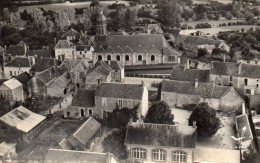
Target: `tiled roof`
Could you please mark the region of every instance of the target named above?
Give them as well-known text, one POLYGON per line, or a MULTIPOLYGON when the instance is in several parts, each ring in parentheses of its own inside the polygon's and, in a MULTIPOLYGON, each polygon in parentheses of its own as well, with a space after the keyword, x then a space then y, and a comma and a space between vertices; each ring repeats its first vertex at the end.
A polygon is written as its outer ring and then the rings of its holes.
POLYGON ((57 72, 55 72, 55 68, 53 67, 52 67, 35 75, 36 79, 37 78, 46 84, 51 82, 52 81, 53 81, 60 76, 65 72, 67 71, 59 68, 58 67, 57 72))
POLYGON ((76 106, 89 107, 93 107, 95 103, 95 91, 93 90, 78 90, 77 94, 73 97, 72 103, 71 106, 76 106))
POLYGON ((248 118, 247 114, 242 114, 244 115, 237 116, 235 119, 237 132, 238 132, 239 137, 245 137, 241 140, 243 141, 252 140, 253 138, 253 137, 251 129, 248 118), (243 129, 245 126, 245 131, 243 131, 243 129))
POLYGON ((10 80, 4 82, 4 86, 5 85, 12 90, 20 86, 22 86, 22 85, 17 79, 13 78, 12 79, 8 79, 10 80))
POLYGON ((86 78, 86 82, 92 82, 90 83, 97 82, 97 78, 101 78, 100 77, 104 80, 105 78, 106 80, 108 76, 112 70, 104 61, 98 61, 100 62, 96 62, 94 66, 87 71, 86 78))
POLYGON ((29 81, 31 77, 30 76, 27 72, 22 72, 24 73, 21 73, 13 78, 17 79, 19 81, 20 83, 25 84, 29 81))
POLYGON ((29 55, 27 56, 37 56, 37 58, 45 57, 48 58, 54 58, 55 57, 54 52, 54 50, 44 49, 46 50, 29 50, 27 54, 29 55))
POLYGON ((83 144, 86 145, 89 141, 98 131, 101 127, 101 126, 102 125, 93 118, 91 117, 81 125, 72 135, 72 136, 78 140, 83 144))
POLYGON ((174 34, 172 35, 176 37, 177 36, 178 36, 181 30, 179 29, 164 29, 164 32, 174 34))
POLYGON ((173 80, 169 81, 163 80, 162 82, 162 86, 161 90, 167 92, 174 92, 180 94, 197 95, 201 96, 205 98, 216 98, 218 99, 222 97, 227 91, 231 89, 231 87, 226 86, 222 86, 216 85, 213 83, 202 83, 200 82, 199 81, 197 89, 195 86, 195 82, 183 81, 179 81, 173 80))
POLYGON ((68 36, 78 36, 79 35, 78 31, 75 30, 71 28, 72 29, 67 30, 61 37, 62 38, 64 38, 68 36))
POLYGON ((190 126, 178 125, 179 126, 173 125, 162 124, 140 123, 132 123, 127 126, 126 138, 125 139, 125 144, 130 145, 132 144, 137 145, 144 145, 156 147, 157 146, 161 147, 162 146, 173 147, 194 148, 195 148, 196 136, 196 128, 194 128, 190 126))
POLYGON ((30 131, 36 126, 43 121, 46 117, 43 116, 38 114, 34 113, 22 106, 20 106, 15 109, 0 117, 0 120, 8 125, 13 127, 21 131, 26 132, 26 133, 30 131))
POLYGON ((224 41, 218 40, 216 40, 204 37, 198 36, 187 36, 179 35, 181 36, 177 37, 177 41, 180 42, 182 42, 186 44, 197 45, 206 45, 206 44, 218 46, 224 41))
POLYGON ((60 47, 60 49, 67 48, 71 48, 71 43, 67 40, 59 40, 55 47, 55 49, 59 49, 60 47))
POLYGON ((20 44, 14 45, 10 45, 10 46, 7 50, 7 54, 11 54, 13 56, 26 56, 27 51, 28 49, 27 45, 23 42, 18 43, 20 44))
POLYGON ((209 78, 210 70, 193 69, 177 68, 174 67, 172 71, 171 78, 171 80, 186 81, 192 81, 192 82, 196 80, 197 78, 198 82, 209 82, 209 78))
POLYGON ((72 59, 66 58, 61 64, 59 67, 62 69, 70 70, 80 63, 82 60, 83 59, 72 59))
POLYGON ((40 58, 32 67, 30 70, 30 71, 35 72, 41 72, 49 68, 54 66, 55 64, 55 59, 56 61, 57 67, 60 63, 60 62, 54 58, 40 58))
POLYGON ((168 48, 164 48, 163 51, 163 55, 167 56, 178 55, 176 56, 181 56, 182 54, 183 53, 177 50, 178 49, 168 48))
POLYGON ((116 70, 119 71, 124 68, 122 64, 120 62, 116 61, 104 61, 112 70, 116 70))
POLYGON ((48 87, 49 88, 55 88, 53 89, 61 88, 61 89, 65 88, 69 85, 70 81, 70 79, 69 74, 65 72, 65 73, 60 76, 51 83, 48 87))
POLYGON ((88 45, 77 45, 76 47, 76 51, 84 51, 86 49, 87 51, 91 51, 90 50, 92 46, 88 45))
MULTIPOLYGON (((47 163, 55 162, 58 163, 66 162, 83 163, 103 163, 112 162, 112 156, 114 160, 116 158, 110 153, 100 153, 94 152, 80 151, 72 150, 54 149, 49 149, 49 150, 44 162, 47 163)), ((116 161, 115 163, 117 163, 116 161)))
POLYGON ((5 67, 31 67, 31 65, 29 59, 24 57, 17 57, 12 60, 12 61, 5 65, 5 67))
POLYGON ((97 36, 96 39, 97 44, 96 44, 94 52, 99 53, 103 53, 104 51, 123 52, 126 47, 130 48, 133 51, 137 53, 139 52, 143 52, 147 51, 152 53, 153 52, 160 52, 160 49, 170 47, 169 43, 166 40, 163 35, 159 34, 156 34, 152 35, 133 35, 125 36, 117 35, 101 36, 97 36))
POLYGON ((143 91, 144 89, 142 85, 134 84, 129 84, 111 83, 100 83, 102 84, 98 85, 96 92, 96 96, 101 97, 121 98, 130 99, 142 99, 143 91))
POLYGON ((254 78, 259 79, 260 77, 260 65, 249 64, 243 63, 242 63, 224 62, 212 62, 213 68, 212 68, 210 73, 212 74, 219 75, 235 76, 240 77, 254 78), (239 64, 241 64, 241 71, 239 75, 239 72, 239 64))

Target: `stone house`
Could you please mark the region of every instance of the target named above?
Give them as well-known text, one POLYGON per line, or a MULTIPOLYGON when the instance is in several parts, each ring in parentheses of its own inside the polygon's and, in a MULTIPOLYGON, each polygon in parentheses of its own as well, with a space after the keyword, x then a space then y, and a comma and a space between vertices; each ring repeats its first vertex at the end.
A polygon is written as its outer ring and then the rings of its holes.
POLYGON ((84 90, 78 89, 76 94, 74 96, 71 105, 67 107, 67 108, 63 110, 63 117, 66 118, 72 118, 70 117, 77 118, 96 116, 95 109, 95 90, 84 90))
POLYGON ((108 60, 120 62, 122 65, 137 65, 154 64, 173 63, 177 63, 178 59, 181 55, 181 53, 171 48, 170 45, 162 34, 153 34, 151 35, 119 35, 97 36, 96 39, 96 43, 94 47, 93 58, 94 63, 100 60, 108 61, 108 60))
POLYGON ((128 154, 128 159, 134 161, 139 161, 144 163, 159 162, 180 162, 193 163, 196 139, 196 127, 190 126, 179 125, 179 126, 164 124, 139 123, 138 123, 130 123, 127 127, 126 137, 125 140, 125 144, 127 148, 128 154))
POLYGON ((195 80, 195 82, 183 81, 173 81, 175 80, 169 81, 163 80, 162 82, 161 93, 161 100, 162 100, 168 103, 170 107, 183 107, 184 105, 193 104, 197 104, 202 102, 206 102, 211 107, 217 110, 226 111, 237 110, 241 109, 242 105, 245 102, 235 90, 234 88, 226 86, 223 86, 217 85, 213 83, 201 83, 195 80))
POLYGON ((95 118, 89 117, 82 125, 81 124, 77 130, 76 130, 67 138, 66 139, 67 146, 69 146, 71 150, 79 150, 81 151, 89 149, 92 150, 93 146, 93 144, 95 144, 97 140, 97 138, 101 136, 101 124, 94 119, 95 118))
POLYGON ((29 50, 27 54, 28 57, 32 57, 35 58, 36 63, 40 58, 55 58, 55 51, 52 49, 41 49, 39 50, 29 50))
POLYGON ((10 143, 2 142, 0 145, 0 161, 5 162, 10 162, 14 161, 15 157, 17 156, 16 149, 16 144, 12 143, 10 143))
POLYGON ((92 60, 93 58, 93 54, 94 48, 90 45, 76 45, 76 58, 81 59, 83 58, 84 59, 92 60))
POLYGON ((77 31, 71 28, 71 29, 68 30, 64 33, 63 34, 61 37, 62 39, 66 39, 68 41, 76 41, 74 40, 79 39, 80 33, 77 31))
POLYGON ((86 79, 85 83, 86 87, 96 86, 98 84, 98 80, 102 81, 103 82, 122 82, 124 79, 124 68, 122 64, 121 64, 117 61, 99 61, 95 63, 95 65, 88 70, 86 75, 86 79))
POLYGON ((76 58, 75 53, 75 47, 73 43, 67 40, 59 40, 55 47, 55 58, 60 61, 62 62, 66 59, 65 58, 73 59, 76 58))
POLYGON ((31 67, 35 62, 28 59, 30 58, 24 57, 15 57, 14 59, 5 65, 4 66, 4 77, 7 79, 9 79, 20 74, 21 73, 25 72, 29 73, 29 71, 31 68, 31 67))
POLYGON ((60 64, 60 62, 54 58, 47 58, 41 57, 43 58, 38 59, 34 65, 33 65, 29 71, 30 75, 33 76, 38 73, 50 68, 56 65, 59 66, 60 64))
POLYGON ((145 117, 145 116, 148 110, 148 91, 146 87, 142 85, 134 84, 109 83, 102 83, 97 86, 95 97, 95 115, 96 115, 101 118, 106 119, 108 115, 108 113, 111 113, 114 109, 119 108, 125 108, 125 107, 130 109, 134 108, 138 106, 138 118, 145 117))
POLYGON ((13 138, 13 140, 17 140, 20 142, 29 142, 37 136, 38 136, 39 132, 42 131, 46 117, 43 116, 38 114, 34 113, 22 106, 20 106, 0 117, 0 126, 1 124, 0 132, 1 137, 10 139, 13 138))
POLYGON ((46 157, 45 158, 44 163, 57 162, 75 162, 94 163, 119 163, 119 162, 115 156, 111 153, 101 153, 97 152, 79 151, 72 150, 56 149, 49 149, 49 150, 46 157))
POLYGON ((13 78, 6 81, 0 86, 0 96, 4 99, 13 103, 17 101, 19 101, 24 102, 26 98, 25 97, 24 91, 22 83, 20 83, 17 79, 13 78))
POLYGON ((210 82, 213 82, 217 84, 224 85, 231 85, 242 94, 248 94, 252 95, 256 94, 260 94, 260 90, 259 85, 260 75, 259 71, 260 69, 260 65, 255 65, 243 63, 223 62, 212 62, 212 68, 210 72, 210 82))

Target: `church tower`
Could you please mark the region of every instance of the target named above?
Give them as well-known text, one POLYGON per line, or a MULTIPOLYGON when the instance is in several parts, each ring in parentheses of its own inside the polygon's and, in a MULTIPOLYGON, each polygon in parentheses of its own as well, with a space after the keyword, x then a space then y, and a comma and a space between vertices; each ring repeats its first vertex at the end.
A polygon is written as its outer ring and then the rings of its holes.
POLYGON ((103 14, 103 10, 101 9, 100 8, 99 13, 97 19, 97 35, 106 35, 107 33, 107 20, 105 16, 103 14))

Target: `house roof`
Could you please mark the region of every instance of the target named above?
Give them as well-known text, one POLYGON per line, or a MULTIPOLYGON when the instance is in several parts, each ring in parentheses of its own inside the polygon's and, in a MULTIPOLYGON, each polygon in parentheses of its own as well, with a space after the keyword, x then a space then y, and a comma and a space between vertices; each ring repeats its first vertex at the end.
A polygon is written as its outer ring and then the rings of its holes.
POLYGON ((94 152, 80 151, 72 150, 54 149, 49 149, 48 153, 45 159, 45 161, 46 163, 51 162, 75 162, 94 163, 102 163, 111 162, 111 156, 115 159, 114 155, 110 153, 100 153, 94 152))
POLYGON ((8 125, 13 127, 23 132, 27 132, 26 133, 30 131, 45 119, 46 117, 43 116, 38 114, 34 113, 22 106, 20 106, 15 109, 0 117, 0 120, 8 125))
POLYGON ((30 75, 26 72, 22 72, 24 73, 21 73, 13 78, 17 79, 20 83, 24 84, 28 84, 26 83, 31 79, 30 75))
POLYGON ((238 116, 235 118, 236 126, 239 138, 240 137, 245 137, 242 140, 243 142, 248 140, 252 140, 253 138, 253 137, 250 125, 249 126, 249 122, 247 114, 243 114, 243 115, 238 116), (245 126, 246 130, 244 132, 243 129, 245 126))
POLYGON ((86 49, 87 51, 91 51, 90 50, 92 46, 90 45, 77 45, 76 47, 76 51, 84 51, 86 49))
POLYGON ((57 71, 55 71, 55 67, 54 66, 50 68, 38 73, 38 74, 35 75, 35 77, 39 79, 46 84, 51 82, 52 81, 53 81, 63 74, 64 72, 65 74, 66 70, 58 68, 57 67, 57 71))
POLYGON ((142 85, 134 84, 130 84, 112 83, 100 83, 102 84, 98 85, 96 92, 96 96, 103 97, 119 98, 134 99, 142 99, 143 92, 144 88, 142 85), (119 90, 121 91, 118 91, 119 90))
POLYGON ((104 61, 100 61, 96 62, 94 66, 87 71, 86 77, 86 81, 89 82, 97 82, 96 80, 101 77, 103 80, 106 79, 112 70, 112 68, 107 65, 104 61))
POLYGON ((89 107, 93 107, 95 103, 95 90, 78 90, 78 91, 74 97, 73 98, 71 106, 76 106, 89 107))
POLYGON ((48 88, 55 88, 53 89, 61 88, 61 89, 65 88, 69 85, 70 81, 70 78, 68 73, 64 72, 64 73, 56 78, 53 82, 48 85, 48 88))
POLYGON ((245 63, 241 63, 225 62, 212 62, 212 66, 213 66, 210 73, 212 74, 221 75, 234 76, 241 77, 254 78, 259 79, 260 77, 260 65, 249 64, 245 63), (239 75, 239 72, 239 66, 241 66, 241 71, 239 75))
POLYGON ((72 135, 72 136, 78 140, 83 144, 86 145, 89 141, 98 131, 101 127, 101 126, 102 125, 93 118, 91 117, 81 125, 72 135))
POLYGON ((27 45, 23 42, 18 43, 20 44, 14 45, 10 45, 10 46, 7 50, 7 54, 11 54, 13 56, 26 56, 27 51, 28 49, 27 45))
POLYGON ((4 82, 4 86, 5 85, 12 90, 20 86, 22 86, 22 85, 17 79, 13 78, 12 79, 8 79, 10 80, 4 82))
POLYGON ((2 142, 0 145, 0 156, 3 156, 8 152, 13 149, 16 145, 17 144, 11 143, 2 142))
POLYGON ((24 57, 17 57, 15 58, 10 62, 5 65, 5 67, 31 67, 31 64, 28 58, 24 57))
POLYGON ((62 38, 64 38, 68 36, 78 36, 79 34, 79 32, 71 28, 72 29, 67 30, 61 37, 62 38))
POLYGON ((54 58, 55 57, 54 50, 46 49, 42 50, 29 50, 27 54, 29 55, 27 56, 37 56, 39 58, 43 57, 48 58, 54 58))
POLYGON ((113 70, 119 71, 124 68, 122 64, 120 62, 116 61, 104 61, 105 63, 106 64, 113 70))
POLYGON ((129 145, 133 144, 138 145, 161 146, 174 147, 195 148, 196 136, 196 129, 191 126, 179 125, 178 126, 174 125, 162 124, 140 123, 131 123, 133 124, 128 124, 127 129, 125 141, 125 144, 129 145))
POLYGON ((60 62, 54 58, 47 58, 43 57, 41 58, 34 64, 30 70, 30 71, 35 72, 41 72, 51 67, 55 66, 55 61, 57 65, 57 67, 60 63, 60 62))
POLYGON ((156 52, 156 53, 161 51, 160 49, 168 47, 170 47, 169 43, 167 41, 162 34, 156 34, 152 35, 131 35, 127 36, 123 35, 118 35, 98 36, 96 38, 96 44, 94 52, 98 53, 102 53, 107 51, 120 52, 124 52, 124 50, 128 50, 130 49, 134 52, 138 53, 143 52, 141 53, 146 52, 146 51, 151 53, 156 52))
POLYGON ((183 42, 187 44, 198 45, 207 45, 205 44, 218 46, 224 41, 219 40, 216 40, 204 37, 198 36, 187 36, 179 35, 179 37, 177 37, 178 41, 179 42, 183 42))
POLYGON ((61 64, 59 67, 61 68, 59 69, 65 69, 63 70, 67 69, 65 70, 71 70, 72 69, 80 63, 83 59, 72 59, 66 58, 61 64))
POLYGON ((55 47, 55 49, 60 49, 67 48, 71 48, 71 43, 67 40, 59 40, 55 47))
POLYGON ((198 86, 196 89, 195 85, 195 82, 183 81, 172 80, 170 81, 163 80, 162 82, 162 86, 161 91, 170 92, 174 92, 180 94, 199 95, 205 98, 215 98, 219 99, 228 91, 232 89, 231 87, 226 86, 222 86, 216 85, 213 83, 204 83, 198 82, 198 86))
POLYGON ((170 33, 174 35, 172 36, 176 36, 174 37, 179 36, 179 34, 181 30, 179 29, 164 29, 164 32, 170 33))
POLYGON ((222 149, 212 148, 196 148, 194 155, 194 161, 197 162, 216 162, 235 163, 239 163, 240 161, 240 155, 239 150, 222 149))
POLYGON ((172 71, 171 78, 171 80, 186 81, 192 81, 193 83, 194 79, 196 79, 200 82, 209 82, 209 78, 210 70, 193 69, 188 69, 184 68, 174 67, 172 71))
POLYGON ((178 49, 169 48, 165 48, 162 50, 163 54, 163 55, 168 56, 176 55, 181 56, 182 54, 183 53, 177 50, 178 49))

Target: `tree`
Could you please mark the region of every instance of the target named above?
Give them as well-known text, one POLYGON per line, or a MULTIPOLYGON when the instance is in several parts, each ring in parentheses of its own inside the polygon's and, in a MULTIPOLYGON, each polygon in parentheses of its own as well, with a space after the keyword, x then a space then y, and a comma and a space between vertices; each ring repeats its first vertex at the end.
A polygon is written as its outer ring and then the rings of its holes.
POLYGON ((215 47, 212 51, 212 55, 218 56, 222 54, 226 54, 226 51, 221 49, 217 47, 215 47))
POLYGON ((242 50, 241 52, 241 56, 245 59, 251 59, 255 57, 254 54, 251 53, 251 48, 249 44, 244 42, 243 42, 241 46, 242 50))
POLYGON ((205 137, 209 137, 213 136, 217 132, 219 128, 221 123, 219 118, 216 115, 216 110, 215 110, 209 106, 208 105, 207 103, 199 103, 194 109, 192 113, 189 118, 189 125, 192 126, 194 122, 196 122, 197 130, 198 137, 202 138, 205 137))
POLYGON ((105 152, 109 152, 114 154, 117 158, 121 159, 125 159, 127 157, 127 153, 126 146, 124 144, 126 133, 126 131, 124 130, 116 130, 118 131, 113 131, 111 134, 106 137, 102 143, 102 144, 104 151, 105 152))
POLYGON ((137 20, 137 15, 136 10, 133 11, 129 9, 127 9, 125 13, 125 18, 126 26, 128 29, 134 26, 135 24, 136 26, 137 20))
POLYGON ((225 17, 227 20, 231 20, 233 16, 230 12, 226 12, 225 17))
POLYGON ((202 57, 208 54, 208 53, 207 49, 203 48, 199 48, 197 52, 197 56, 200 57, 202 57))
POLYGON ((4 8, 3 11, 4 20, 10 21, 10 12, 8 8, 4 8))
POLYGON ((251 12, 247 12, 245 15, 245 19, 249 24, 253 24, 257 21, 256 20, 254 16, 251 12))
POLYGON ((19 25, 19 24, 21 21, 21 17, 19 13, 17 12, 11 12, 10 16, 10 20, 11 24, 15 25, 19 25))
POLYGON ((94 8, 99 6, 100 5, 99 0, 93 0, 90 5, 90 7, 93 7, 94 8))
POLYGON ((32 21, 32 17, 31 14, 28 13, 26 9, 21 13, 20 12, 21 18, 21 19, 26 21, 29 20, 27 21, 32 21))
POLYGON ((160 101, 152 104, 152 105, 149 109, 144 121, 147 123, 151 123, 166 124, 174 124, 173 119, 174 119, 174 115, 171 112, 171 110, 166 102, 162 101, 160 101))

